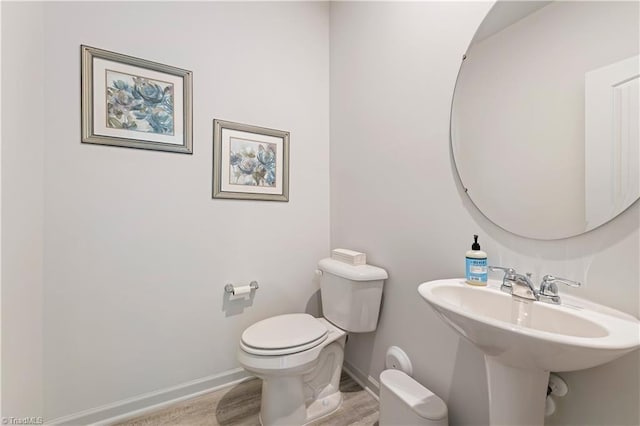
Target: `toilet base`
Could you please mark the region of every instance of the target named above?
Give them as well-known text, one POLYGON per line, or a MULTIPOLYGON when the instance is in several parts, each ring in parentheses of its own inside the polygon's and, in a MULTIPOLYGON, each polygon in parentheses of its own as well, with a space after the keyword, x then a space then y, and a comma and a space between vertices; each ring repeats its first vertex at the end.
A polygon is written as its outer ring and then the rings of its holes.
MULTIPOLYGON (((319 400, 315 400, 305 409, 301 409, 306 405, 298 405, 296 401, 290 401, 292 402, 288 408, 280 406, 281 410, 277 412, 261 409, 259 416, 260 426, 270 426, 281 425, 285 426, 295 425, 299 425, 303 426, 321 418, 330 415, 341 407, 343 400, 342 392, 336 392, 319 400), (265 415, 266 421, 262 420, 265 415), (304 418, 306 420, 299 420, 304 418), (304 421, 304 423, 299 422, 304 421)), ((270 408, 274 408, 272 404, 270 408)))
POLYGON ((343 401, 343 397, 342 393, 338 391, 319 400, 316 400, 307 407, 307 417, 306 424, 331 414, 340 408, 343 401))
POLYGON ((343 397, 339 389, 340 378, 343 360, 345 337, 342 337, 326 346, 319 355, 317 362, 307 374, 286 376, 276 375, 262 375, 262 396, 260 418, 261 426, 280 426, 303 425, 330 414, 338 409, 342 405, 343 397))
POLYGON ((260 421, 261 425, 266 426, 280 426, 302 424, 306 422, 306 411, 303 388, 303 382, 299 376, 290 376, 286 377, 263 377, 261 402, 260 421))

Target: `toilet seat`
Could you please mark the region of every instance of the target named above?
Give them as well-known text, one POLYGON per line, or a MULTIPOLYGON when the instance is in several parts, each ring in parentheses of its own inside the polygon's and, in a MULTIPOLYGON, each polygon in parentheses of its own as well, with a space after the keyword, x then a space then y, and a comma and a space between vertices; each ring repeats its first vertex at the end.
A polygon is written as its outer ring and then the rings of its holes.
POLYGON ((324 324, 308 314, 299 313, 275 316, 258 322, 249 327, 243 332, 240 343, 240 347, 249 354, 272 356, 292 354, 310 349, 324 342, 328 336, 328 331, 324 324))

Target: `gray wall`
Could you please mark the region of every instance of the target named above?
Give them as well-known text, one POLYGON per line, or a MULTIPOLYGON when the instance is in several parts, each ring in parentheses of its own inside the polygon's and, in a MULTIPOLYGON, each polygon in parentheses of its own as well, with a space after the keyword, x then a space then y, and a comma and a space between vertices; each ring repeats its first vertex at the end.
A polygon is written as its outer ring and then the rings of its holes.
MULTIPOLYGON (((547 242, 521 238, 505 232, 485 219, 461 190, 449 152, 449 111, 455 80, 463 54, 490 5, 486 3, 332 3, 331 13, 331 245, 348 247, 366 252, 371 263, 387 268, 391 277, 385 284, 383 309, 377 333, 351 336, 345 359, 365 376, 377 379, 384 366, 385 349, 394 344, 406 349, 414 364, 415 378, 448 401, 453 425, 487 425, 488 417, 485 375, 482 354, 445 325, 418 296, 415 288, 423 281, 464 275, 464 253, 470 247, 472 233, 479 233, 483 250, 488 251, 490 262, 533 272, 536 278, 548 273, 584 281, 585 285, 572 293, 638 315, 639 306, 638 265, 640 241, 638 203, 611 223, 585 235, 564 240, 547 242)), ((570 385, 570 394, 558 401, 558 412, 546 422, 550 424, 594 425, 639 424, 639 357, 637 351, 605 366, 579 372, 561 374, 570 385)), ((496 167, 502 159, 495 155, 496 167)))
MULTIPOLYGON (((234 357, 240 332, 251 323, 275 314, 304 311, 318 289, 313 277, 317 260, 327 255, 329 247, 329 38, 328 3, 85 3, 3 4, 3 96, 2 123, 16 123, 9 138, 3 130, 3 205, 11 208, 3 216, 3 250, 3 313, 16 317, 3 323, 4 395, 14 395, 21 359, 25 352, 16 346, 11 336, 22 331, 34 355, 42 344, 41 358, 30 363, 35 384, 26 392, 44 398, 44 417, 51 419, 224 372, 239 367, 234 357), (194 74, 194 155, 187 155, 80 144, 80 44, 97 47, 192 70, 194 74), (290 203, 211 200, 212 162, 212 120, 216 118, 291 131, 290 203), (250 306, 225 301, 223 287, 227 282, 246 283, 254 279, 261 285, 250 306), (27 88, 26 95, 4 83, 10 75, 27 88), (31 287, 14 296, 10 291, 29 278, 31 287), (32 233, 34 251, 21 250, 32 233), (44 80, 30 77, 44 69, 44 80), (29 323, 16 323, 30 314, 29 323), (38 117, 26 116, 33 107, 38 117), (18 59, 31 53, 26 63, 18 59)), ((37 400, 26 409, 6 397, 4 415, 41 414, 37 400)))
POLYGON ((44 63, 43 59, 44 21, 41 5, 29 3, 22 4, 2 2, 2 173, 1 177, 2 187, 2 276, 2 318, 2 414, 16 417, 41 415, 43 402, 42 389, 43 278, 44 144, 45 131, 42 122, 44 117, 43 94, 44 63))

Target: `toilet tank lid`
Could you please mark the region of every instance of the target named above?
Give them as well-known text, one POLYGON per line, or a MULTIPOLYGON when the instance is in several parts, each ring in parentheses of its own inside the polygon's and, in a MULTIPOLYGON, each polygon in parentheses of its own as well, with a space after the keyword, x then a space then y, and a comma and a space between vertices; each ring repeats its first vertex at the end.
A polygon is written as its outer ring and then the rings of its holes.
POLYGON ((386 369, 380 375, 380 383, 407 405, 420 417, 429 420, 439 420, 444 419, 447 415, 447 407, 443 400, 402 371, 391 369, 386 369))
POLYGON ((352 265, 330 258, 326 258, 319 261, 318 266, 320 270, 347 279, 357 281, 368 281, 383 280, 388 278, 387 272, 382 268, 375 266, 366 264, 364 265, 352 265))

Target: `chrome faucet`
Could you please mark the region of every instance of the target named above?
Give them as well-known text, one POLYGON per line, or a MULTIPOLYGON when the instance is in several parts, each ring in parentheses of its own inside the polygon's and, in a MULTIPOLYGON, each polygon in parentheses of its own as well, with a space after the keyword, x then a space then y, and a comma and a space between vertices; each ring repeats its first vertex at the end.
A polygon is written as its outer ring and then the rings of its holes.
POLYGON ((528 300, 536 301, 540 300, 538 294, 538 290, 536 290, 534 285, 531 280, 531 273, 527 273, 526 275, 527 276, 515 273, 512 280, 511 279, 512 293, 511 291, 512 296, 517 297, 528 300))
POLYGON ((580 287, 582 283, 563 278, 556 277, 552 275, 544 275, 539 289, 536 289, 531 279, 531 272, 524 275, 517 273, 514 268, 501 267, 495 266, 488 266, 489 270, 494 271, 503 271, 504 275, 501 290, 523 299, 535 301, 540 301, 557 305, 561 304, 561 300, 558 294, 558 288, 556 283, 561 283, 573 287, 580 287))

